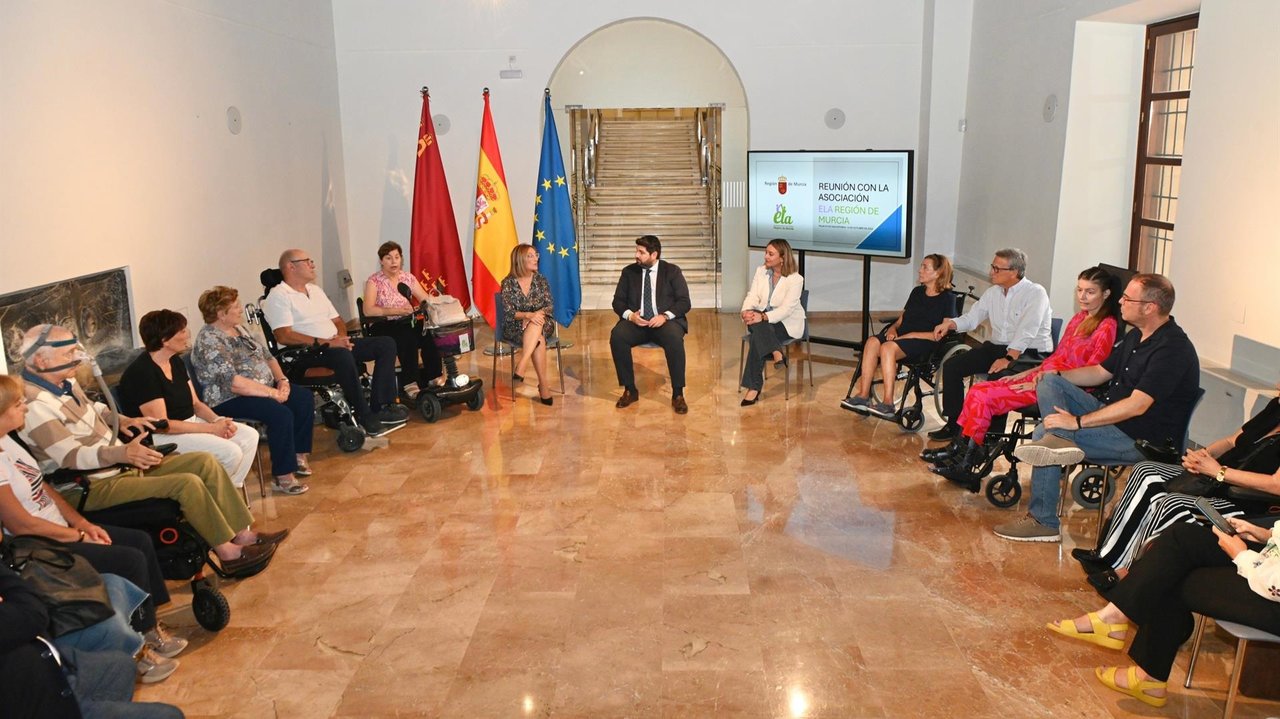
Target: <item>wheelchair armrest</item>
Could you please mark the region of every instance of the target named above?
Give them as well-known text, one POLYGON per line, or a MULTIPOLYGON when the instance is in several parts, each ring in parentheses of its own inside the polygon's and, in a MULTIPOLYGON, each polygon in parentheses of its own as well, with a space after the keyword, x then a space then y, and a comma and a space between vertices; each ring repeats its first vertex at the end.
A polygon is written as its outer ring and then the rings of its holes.
POLYGON ((1158 462, 1168 464, 1179 464, 1182 455, 1171 443, 1159 444, 1140 439, 1135 441, 1135 446, 1148 461, 1158 462))

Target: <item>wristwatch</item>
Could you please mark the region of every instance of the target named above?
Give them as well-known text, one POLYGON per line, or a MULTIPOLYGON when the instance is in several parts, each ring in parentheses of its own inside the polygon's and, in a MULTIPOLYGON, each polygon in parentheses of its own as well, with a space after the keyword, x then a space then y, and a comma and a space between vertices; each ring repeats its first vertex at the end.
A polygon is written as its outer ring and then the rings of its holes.
POLYGON ((1225 482, 1225 476, 1228 468, 1224 466, 1220 466, 1220 468, 1216 474, 1215 478, 1217 482, 1225 482))

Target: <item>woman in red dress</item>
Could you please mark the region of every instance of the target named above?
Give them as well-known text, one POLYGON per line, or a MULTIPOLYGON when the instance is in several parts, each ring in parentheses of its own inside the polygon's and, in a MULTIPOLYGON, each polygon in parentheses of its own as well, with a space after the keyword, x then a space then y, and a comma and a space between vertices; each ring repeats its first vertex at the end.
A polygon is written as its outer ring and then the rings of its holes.
POLYGON ((1100 363, 1109 355, 1116 340, 1119 293, 1113 290, 1114 278, 1106 270, 1095 266, 1081 272, 1077 280, 1076 299, 1080 309, 1068 323, 1056 350, 1040 365, 1020 373, 973 385, 967 393, 958 422, 962 428, 962 435, 944 449, 922 453, 922 458, 939 464, 935 472, 960 483, 974 485, 973 467, 982 457, 977 448, 983 446, 992 418, 1037 403, 1036 382, 1044 371, 1061 371, 1100 363), (946 460, 959 460, 948 465, 946 460))

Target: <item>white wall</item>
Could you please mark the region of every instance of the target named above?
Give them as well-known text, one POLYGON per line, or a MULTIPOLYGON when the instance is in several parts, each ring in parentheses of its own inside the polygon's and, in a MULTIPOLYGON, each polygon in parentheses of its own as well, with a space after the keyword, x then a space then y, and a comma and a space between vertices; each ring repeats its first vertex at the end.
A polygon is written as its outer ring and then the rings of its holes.
MULTIPOLYGON (((750 147, 760 149, 916 148, 920 142, 921 68, 925 0, 891 3, 861 0, 843 3, 810 0, 781 7, 759 0, 735 3, 662 0, 626 3, 578 3, 562 0, 523 4, 425 3, 414 0, 333 0, 355 275, 362 276, 375 268, 377 243, 389 239, 406 242, 409 228, 407 189, 410 181, 421 85, 431 86, 433 112, 449 115, 453 130, 438 137, 460 227, 464 253, 469 255, 482 87, 491 87, 493 113, 517 218, 530 218, 540 135, 541 92, 566 53, 583 38, 608 24, 635 17, 657 18, 685 25, 721 49, 742 81, 750 114, 750 147), (841 107, 850 118, 843 128, 831 131, 822 123, 826 110, 841 107), (523 81, 498 80, 511 54, 524 72, 523 81)), ((846 259, 810 258, 808 276, 814 309, 852 309, 860 303, 860 263, 846 259)), ((874 308, 899 306, 914 276, 911 263, 876 263, 874 308)), ((944 62, 952 62, 966 43, 948 42, 944 62)), ((724 236, 724 243, 745 243, 745 236, 724 236)), ((522 239, 530 232, 527 220, 517 225, 522 239)), ((554 97, 556 104, 572 103, 568 97, 554 97)))
POLYGON ((1074 312, 1074 289, 1079 271, 1102 262, 1124 267, 1128 266, 1141 87, 1146 26, 1139 24, 1079 22, 1076 28, 1057 219, 1049 294, 1056 316, 1067 318, 1074 312))
POLYGON ((1280 47, 1272 37, 1280 24, 1280 4, 1272 0, 1205 0, 1201 13, 1171 273, 1178 295, 1174 314, 1191 336, 1202 358, 1230 366, 1236 336, 1280 348, 1280 321, 1276 309, 1274 269, 1280 266, 1280 234, 1275 217, 1276 198, 1280 196, 1280 47))
POLYGON ((216 283, 237 286, 247 302, 261 293, 256 275, 287 246, 301 246, 322 262, 327 287, 346 257, 343 170, 331 15, 327 5, 304 0, 233 4, 208 0, 140 0, 106 3, 93 0, 28 1, 0 3, 0 223, 0 292, 8 292, 126 264, 130 268, 135 314, 161 307, 182 309, 198 327, 197 294, 216 283), (228 132, 226 110, 234 104, 242 112, 243 130, 238 136, 228 132))

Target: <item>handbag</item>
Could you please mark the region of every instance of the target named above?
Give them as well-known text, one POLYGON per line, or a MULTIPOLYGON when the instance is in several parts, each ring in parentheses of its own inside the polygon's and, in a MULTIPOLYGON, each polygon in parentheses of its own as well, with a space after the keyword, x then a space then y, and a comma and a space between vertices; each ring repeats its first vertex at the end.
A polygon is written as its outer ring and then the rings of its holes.
POLYGON ((1219 482, 1213 477, 1199 473, 1184 470, 1183 472, 1167 480, 1164 488, 1167 492, 1202 497, 1219 496, 1225 487, 1224 483, 1219 482))
POLYGON ((55 638, 98 623, 114 615, 105 585, 101 577, 86 559, 70 551, 63 542, 36 535, 19 535, 6 540, 1 548, 5 562, 25 580, 41 597, 49 612, 49 630, 55 638))
POLYGON ((459 300, 449 295, 429 295, 425 301, 427 314, 431 324, 435 326, 445 326, 465 322, 467 317, 459 300))

